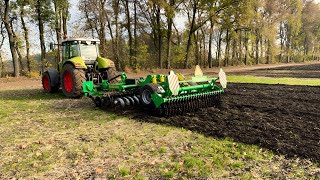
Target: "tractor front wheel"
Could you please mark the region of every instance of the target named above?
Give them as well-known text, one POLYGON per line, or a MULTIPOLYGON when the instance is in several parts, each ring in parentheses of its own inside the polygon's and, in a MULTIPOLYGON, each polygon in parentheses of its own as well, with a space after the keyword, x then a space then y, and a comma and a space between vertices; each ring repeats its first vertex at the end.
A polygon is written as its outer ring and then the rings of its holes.
POLYGON ((82 87, 83 82, 86 81, 85 73, 83 69, 78 69, 74 68, 74 66, 70 64, 66 64, 63 68, 61 75, 61 81, 62 79, 61 87, 62 85, 62 90, 65 96, 72 98, 78 98, 82 97, 83 94, 82 87))
POLYGON ((42 82, 43 88, 46 93, 53 93, 58 91, 59 87, 58 85, 52 85, 52 81, 50 77, 48 72, 45 72, 42 77, 42 82))

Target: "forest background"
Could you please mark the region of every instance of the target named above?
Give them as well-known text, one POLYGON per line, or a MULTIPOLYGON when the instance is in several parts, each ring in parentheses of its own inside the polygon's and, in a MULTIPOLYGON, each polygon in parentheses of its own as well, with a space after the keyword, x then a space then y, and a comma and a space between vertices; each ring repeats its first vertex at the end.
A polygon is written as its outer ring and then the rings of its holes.
POLYGON ((16 77, 22 75, 32 76, 41 70, 41 67, 54 66, 57 58, 59 58, 57 49, 49 50, 49 42, 61 43, 65 33, 72 37, 83 37, 100 39, 100 55, 114 60, 119 71, 138 71, 159 68, 190 68, 197 64, 208 68, 226 66, 316 61, 320 60, 320 7, 317 1, 307 0, 78 0, 5 0, 0 2, 0 76, 12 75, 16 77))

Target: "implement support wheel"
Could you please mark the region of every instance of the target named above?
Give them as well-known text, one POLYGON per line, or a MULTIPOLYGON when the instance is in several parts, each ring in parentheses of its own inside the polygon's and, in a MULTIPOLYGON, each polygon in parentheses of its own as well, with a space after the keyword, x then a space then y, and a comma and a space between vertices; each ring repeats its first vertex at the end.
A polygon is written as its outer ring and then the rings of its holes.
POLYGON ((154 107, 154 103, 153 103, 151 98, 151 94, 153 94, 157 92, 158 86, 159 85, 155 84, 149 83, 151 84, 148 84, 144 86, 140 89, 140 96, 139 96, 141 104, 146 107, 154 107))

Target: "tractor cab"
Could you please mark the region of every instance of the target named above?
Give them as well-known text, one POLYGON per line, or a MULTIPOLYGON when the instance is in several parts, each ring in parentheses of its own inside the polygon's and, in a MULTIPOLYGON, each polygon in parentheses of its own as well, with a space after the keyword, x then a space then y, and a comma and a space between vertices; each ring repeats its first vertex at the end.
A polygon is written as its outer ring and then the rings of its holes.
POLYGON ((94 65, 96 61, 99 56, 99 47, 100 41, 96 39, 83 39, 77 38, 79 39, 68 39, 63 41, 62 44, 62 59, 63 63, 70 59, 74 58, 75 57, 81 57, 85 64, 88 65, 94 65))

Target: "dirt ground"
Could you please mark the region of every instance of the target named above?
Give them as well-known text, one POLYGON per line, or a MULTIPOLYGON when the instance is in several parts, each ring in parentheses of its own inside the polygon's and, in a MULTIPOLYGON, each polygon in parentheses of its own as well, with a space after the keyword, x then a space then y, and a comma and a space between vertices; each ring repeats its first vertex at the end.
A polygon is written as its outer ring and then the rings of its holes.
MULTIPOLYGON (((263 72, 267 74, 270 74, 272 70, 280 71, 281 69, 286 70, 288 70, 305 69, 305 72, 308 72, 309 69, 302 68, 305 66, 311 70, 318 69, 319 72, 320 62, 311 62, 309 63, 297 63, 275 64, 263 64, 248 66, 236 66, 222 67, 222 68, 226 73, 227 71, 227 75, 249 75, 262 76, 263 72), (312 68, 315 64, 316 68, 312 68)), ((127 72, 129 78, 130 77, 144 77, 151 73, 169 74, 167 69, 155 69, 152 71, 148 71, 136 73, 132 72, 127 72)), ((202 68, 202 72, 212 74, 216 75, 219 72, 220 68, 216 67, 210 69, 208 68, 202 68)), ((174 72, 178 72, 183 74, 185 75, 192 74, 194 73, 194 69, 173 69, 174 72)), ((292 74, 293 72, 292 71, 287 73, 288 74, 292 74)), ((279 77, 281 77, 281 74, 279 74, 279 77)), ((297 77, 300 78, 302 77, 297 77)))
MULTIPOLYGON (((202 133, 214 137, 230 137, 236 141, 248 144, 258 144, 277 153, 292 157, 296 156, 304 158, 310 158, 320 163, 320 112, 318 107, 320 100, 320 87, 273 85, 243 84, 230 84, 225 95, 222 96, 223 100, 222 108, 213 108, 201 109, 193 113, 190 113, 183 116, 176 116, 168 118, 160 118, 152 116, 142 110, 132 110, 124 112, 122 114, 138 121, 166 124, 181 127, 202 133)), ((226 71, 233 72, 232 75, 248 75, 274 77, 320 78, 320 63, 316 64, 298 65, 273 65, 266 68, 258 66, 247 68, 227 68, 226 71)), ((40 79, 32 79, 22 78, 18 79, 10 78, 2 78, 0 81, 0 87, 6 89, 16 88, 18 86, 22 88, 41 88, 40 79)), ((185 73, 191 72, 187 70, 185 73)), ((139 75, 143 76, 143 72, 139 75)))
MULTIPOLYGON (((132 116, 133 119, 158 123, 164 123, 197 131, 215 137, 231 137, 236 141, 248 144, 258 144, 274 151, 274 152, 292 157, 296 156, 304 158, 309 158, 319 162, 320 158, 320 112, 318 106, 320 99, 320 87, 273 85, 243 84, 229 84, 227 92, 223 97, 223 106, 219 108, 212 108, 202 109, 184 116, 178 116, 167 118, 161 118, 149 116, 147 114, 139 112, 132 116)), ((272 77, 316 78, 320 78, 320 63, 313 64, 285 65, 275 65, 267 67, 261 67, 257 66, 249 68, 225 69, 232 75, 246 75, 272 77)))
POLYGON ((201 109, 195 112, 180 116, 160 118, 148 115, 147 113, 135 112, 127 112, 134 120, 158 123, 162 123, 185 128, 211 136, 218 137, 228 137, 232 138, 236 141, 248 144, 258 144, 277 153, 292 157, 296 156, 320 161, 320 112, 317 105, 320 101, 320 87, 273 85, 241 84, 230 84, 227 93, 223 96, 223 105, 219 108, 213 108, 201 109))
POLYGON ((320 78, 320 64, 318 63, 316 64, 308 64, 297 66, 286 66, 274 67, 270 68, 256 69, 245 71, 243 71, 231 72, 230 75, 248 75, 255 76, 274 77, 283 77, 302 78, 320 78))

